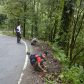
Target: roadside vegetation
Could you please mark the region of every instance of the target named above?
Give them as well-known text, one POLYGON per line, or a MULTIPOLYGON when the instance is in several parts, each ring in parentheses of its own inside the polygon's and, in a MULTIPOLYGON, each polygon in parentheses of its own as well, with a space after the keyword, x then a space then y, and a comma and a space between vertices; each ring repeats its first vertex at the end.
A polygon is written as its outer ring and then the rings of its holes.
MULTIPOLYGON (((48 77, 51 77, 46 79, 47 84, 56 84, 57 81, 57 84, 84 84, 84 0, 0 0, 0 32, 1 30, 3 34, 11 35, 15 35, 15 29, 18 22, 22 23, 21 24, 22 30, 22 34, 24 38, 29 39, 35 37, 47 43, 50 47, 52 52, 51 53, 53 58, 58 61, 60 62, 61 70, 58 76, 54 74, 56 74, 57 73, 52 74, 48 74, 47 78, 48 77)), ((56 66, 55 64, 54 66, 56 66)))

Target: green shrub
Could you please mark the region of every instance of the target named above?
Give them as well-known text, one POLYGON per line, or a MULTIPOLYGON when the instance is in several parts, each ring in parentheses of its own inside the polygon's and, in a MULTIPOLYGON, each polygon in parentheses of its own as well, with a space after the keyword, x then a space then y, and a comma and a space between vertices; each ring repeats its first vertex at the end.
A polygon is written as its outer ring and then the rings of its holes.
POLYGON ((69 63, 68 58, 67 59, 65 54, 64 53, 64 49, 63 51, 60 47, 59 48, 55 42, 52 47, 53 51, 54 56, 53 54, 54 58, 55 58, 59 60, 63 65, 64 63, 64 65, 69 63))
POLYGON ((63 84, 84 84, 84 73, 83 68, 75 67, 73 66, 72 68, 68 69, 68 68, 62 72, 59 76, 62 80, 63 82, 63 84))

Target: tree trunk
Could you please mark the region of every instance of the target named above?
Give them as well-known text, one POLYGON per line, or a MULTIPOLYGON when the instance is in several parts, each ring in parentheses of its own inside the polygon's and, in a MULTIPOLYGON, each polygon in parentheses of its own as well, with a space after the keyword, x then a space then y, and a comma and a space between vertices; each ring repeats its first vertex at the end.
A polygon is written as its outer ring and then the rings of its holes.
POLYGON ((34 20, 34 34, 36 38, 38 35, 38 3, 36 3, 36 0, 34 0, 34 17, 33 15, 34 19, 33 22, 34 20))
POLYGON ((69 43, 70 36, 68 35, 70 30, 70 24, 71 24, 74 11, 73 8, 74 6, 73 5, 75 2, 75 0, 71 0, 67 1, 65 0, 64 7, 62 15, 61 23, 61 27, 59 35, 60 36, 59 41, 60 46, 62 46, 65 51, 65 52, 68 57, 69 43), (68 40, 68 38, 69 38, 69 39, 68 40))
POLYGON ((32 23, 31 34, 32 39, 33 37, 33 28, 34 30, 33 25, 32 23))
POLYGON ((23 37, 25 37, 25 30, 26 32, 25 28, 26 22, 26 18, 24 16, 24 20, 23 29, 23 37))
POLYGON ((26 19, 26 13, 25 15, 27 7, 26 2, 24 2, 24 18, 23 29, 23 37, 25 37, 26 32, 25 34, 26 29, 25 31, 26 19))
POLYGON ((80 31, 82 28, 83 21, 84 17, 84 13, 81 19, 80 24, 78 31, 78 32, 75 33, 77 23, 79 16, 77 19, 74 27, 73 32, 71 43, 70 50, 70 65, 73 64, 73 61, 75 65, 75 59, 80 52, 84 50, 84 48, 79 51, 75 56, 71 56, 73 55, 73 53, 76 43, 77 36, 78 36, 80 31))
POLYGON ((56 26, 57 22, 55 19, 54 27, 53 38, 54 40, 55 38, 57 28, 57 24, 56 26))

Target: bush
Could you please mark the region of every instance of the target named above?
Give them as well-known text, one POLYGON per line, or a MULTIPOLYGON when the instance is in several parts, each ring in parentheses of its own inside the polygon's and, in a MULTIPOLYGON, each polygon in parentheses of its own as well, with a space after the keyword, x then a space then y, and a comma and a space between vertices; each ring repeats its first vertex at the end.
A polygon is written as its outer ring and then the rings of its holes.
POLYGON ((64 65, 69 63, 68 57, 67 59, 66 56, 64 52, 65 51, 60 48, 60 46, 59 48, 55 42, 52 47, 54 55, 54 58, 59 60, 63 65, 64 63, 64 65))
POLYGON ((72 68, 68 69, 68 68, 62 72, 59 76, 62 80, 63 82, 63 84, 84 84, 84 73, 83 68, 75 67, 73 66, 72 68))

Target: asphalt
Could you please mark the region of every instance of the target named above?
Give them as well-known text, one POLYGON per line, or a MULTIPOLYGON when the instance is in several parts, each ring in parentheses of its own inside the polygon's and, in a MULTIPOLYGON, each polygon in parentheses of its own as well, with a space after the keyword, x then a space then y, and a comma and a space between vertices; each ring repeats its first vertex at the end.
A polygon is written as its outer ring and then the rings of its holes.
POLYGON ((18 84, 18 81, 19 79, 24 65, 26 53, 25 50, 25 45, 23 43, 19 44, 16 42, 16 37, 4 36, 0 35, 0 84, 18 84))
MULTIPOLYGON (((18 84, 19 78, 20 80, 21 73, 25 74, 22 76, 20 84, 44 84, 44 80, 43 82, 39 76, 39 73, 34 71, 34 70, 30 63, 30 60, 27 61, 27 66, 25 70, 23 70, 23 68, 25 61, 26 53, 27 55, 24 43, 21 41, 21 44, 18 44, 16 40, 16 37, 13 37, 0 35, 0 84, 18 84)), ((37 49, 36 50, 33 46, 32 47, 30 42, 25 40, 26 44, 27 42, 28 52, 30 52, 30 54, 33 54, 38 52, 37 49)))

